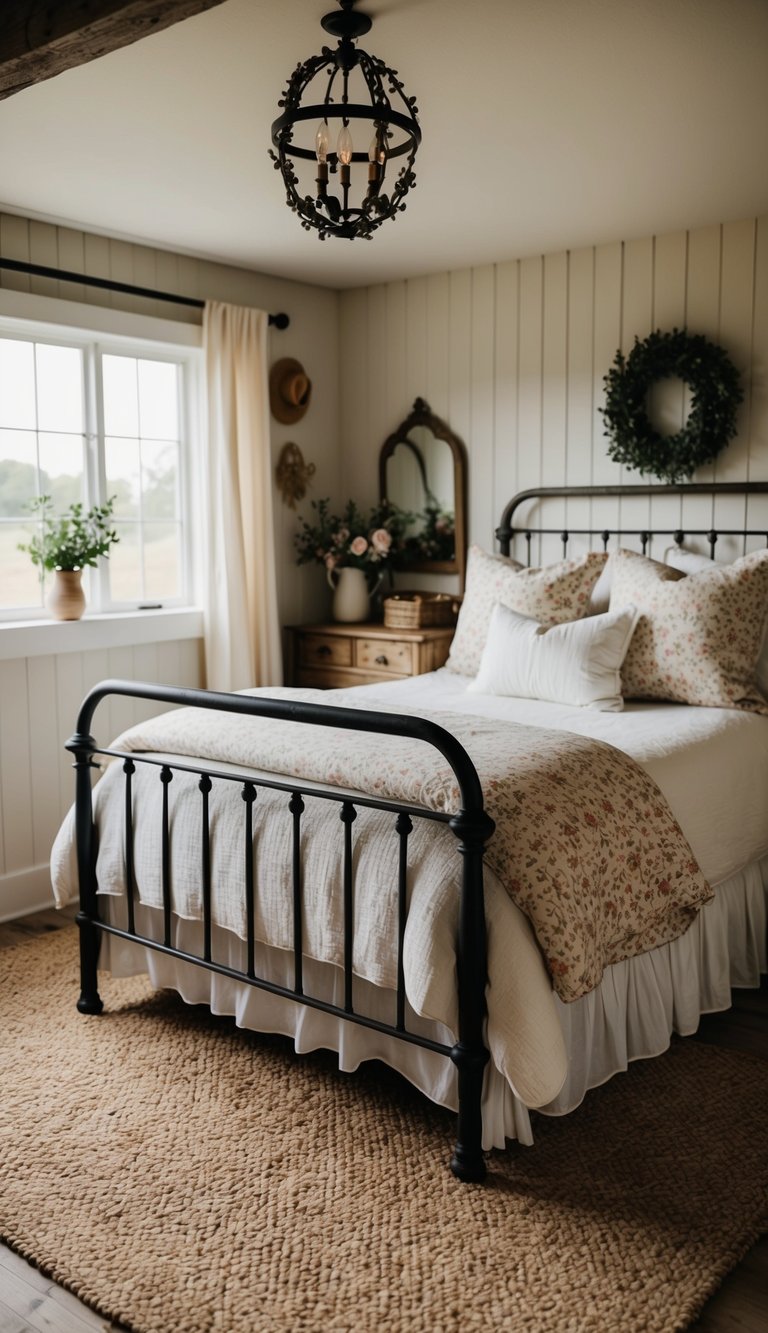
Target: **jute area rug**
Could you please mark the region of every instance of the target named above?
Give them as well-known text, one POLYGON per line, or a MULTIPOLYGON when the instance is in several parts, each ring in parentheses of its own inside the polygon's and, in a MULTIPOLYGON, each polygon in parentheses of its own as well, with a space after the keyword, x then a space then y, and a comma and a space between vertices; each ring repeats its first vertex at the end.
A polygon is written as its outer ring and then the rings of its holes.
POLYGON ((485 1186, 460 1185, 447 1171, 454 1121, 380 1066, 341 1076, 329 1055, 296 1058, 286 1040, 243 1033, 166 993, 152 994, 144 978, 103 984, 107 1013, 97 1018, 77 1014, 76 932, 66 930, 1 953, 0 1234, 6 1242, 101 1313, 140 1333, 252 1333, 307 1330, 420 1330, 648 1331, 683 1329, 762 1230, 768 1193, 768 1062, 681 1042, 663 1057, 635 1065, 562 1120, 536 1118, 536 1147, 493 1153, 485 1186))

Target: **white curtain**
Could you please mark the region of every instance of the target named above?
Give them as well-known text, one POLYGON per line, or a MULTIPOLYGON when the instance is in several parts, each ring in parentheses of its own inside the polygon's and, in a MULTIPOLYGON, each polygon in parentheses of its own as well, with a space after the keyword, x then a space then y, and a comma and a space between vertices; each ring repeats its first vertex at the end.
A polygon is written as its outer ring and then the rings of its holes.
POLYGON ((208 548, 205 623, 206 678, 209 689, 230 690, 282 683, 282 669, 275 571, 267 357, 268 315, 262 311, 216 302, 206 302, 203 324, 207 391, 207 455, 205 504, 208 518, 208 548))

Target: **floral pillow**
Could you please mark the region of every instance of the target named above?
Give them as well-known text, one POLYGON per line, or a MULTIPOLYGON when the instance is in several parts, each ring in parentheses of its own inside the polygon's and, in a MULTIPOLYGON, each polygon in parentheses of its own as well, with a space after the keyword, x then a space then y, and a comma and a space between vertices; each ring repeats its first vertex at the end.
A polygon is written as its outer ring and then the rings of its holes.
POLYGON ((494 605, 499 603, 544 625, 551 625, 578 619, 587 613, 591 591, 608 558, 605 554, 593 552, 576 559, 563 561, 541 568, 527 568, 508 558, 489 554, 475 545, 469 548, 465 592, 447 664, 448 669, 466 676, 477 676, 487 637, 494 605))
POLYGON ((729 565, 716 565, 685 577, 681 572, 629 551, 619 550, 611 556, 613 567, 611 610, 633 603, 639 610, 639 619, 622 668, 622 691, 625 698, 656 698, 702 706, 739 708, 768 714, 768 702, 756 683, 756 670, 768 617, 768 551, 757 551, 729 565))

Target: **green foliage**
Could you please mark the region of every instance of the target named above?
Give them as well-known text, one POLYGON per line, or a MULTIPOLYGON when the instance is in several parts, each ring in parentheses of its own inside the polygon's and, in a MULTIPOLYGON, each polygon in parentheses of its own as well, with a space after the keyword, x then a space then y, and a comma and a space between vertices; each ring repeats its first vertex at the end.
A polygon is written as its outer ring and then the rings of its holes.
POLYGON ((120 540, 110 523, 116 497, 111 497, 103 506, 96 505, 85 513, 80 502, 72 503, 65 514, 56 517, 51 496, 45 495, 30 501, 26 507, 39 516, 41 529, 28 544, 19 544, 19 549, 28 553, 33 563, 45 570, 77 570, 89 565, 95 567, 99 556, 107 556, 111 546, 120 540))
POLYGON ((610 442, 608 456, 644 474, 648 473, 671 484, 691 476, 695 469, 713 461, 736 432, 737 409, 743 398, 738 373, 724 350, 703 336, 674 328, 671 333, 654 332, 641 343, 638 338, 626 359, 619 350, 604 382, 606 386, 605 408, 601 408, 610 442), (679 377, 691 388, 691 404, 687 421, 680 431, 666 436, 654 429, 647 412, 647 394, 655 381, 668 377, 679 377))

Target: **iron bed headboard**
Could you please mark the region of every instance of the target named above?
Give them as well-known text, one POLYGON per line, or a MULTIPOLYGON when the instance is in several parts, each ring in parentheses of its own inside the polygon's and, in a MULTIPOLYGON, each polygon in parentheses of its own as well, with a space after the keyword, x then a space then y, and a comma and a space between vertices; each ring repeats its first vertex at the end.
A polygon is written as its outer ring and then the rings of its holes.
POLYGON ((570 538, 575 536, 598 537, 606 550, 611 537, 639 537, 644 555, 652 536, 670 536, 680 546, 686 537, 703 537, 709 542, 711 559, 715 559, 715 549, 718 539, 723 536, 762 537, 768 547, 768 511, 765 526, 756 529, 742 528, 724 528, 640 527, 549 528, 530 524, 514 527, 513 520, 516 510, 527 501, 613 498, 621 500, 675 496, 733 496, 768 495, 768 481, 608 485, 594 485, 532 488, 518 493, 507 504, 495 534, 503 555, 509 556, 511 544, 515 536, 523 536, 527 544, 527 563, 531 564, 531 543, 533 536, 558 535, 562 543, 565 557, 570 538))

